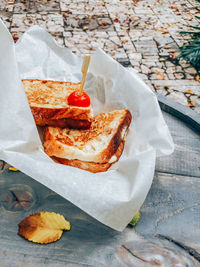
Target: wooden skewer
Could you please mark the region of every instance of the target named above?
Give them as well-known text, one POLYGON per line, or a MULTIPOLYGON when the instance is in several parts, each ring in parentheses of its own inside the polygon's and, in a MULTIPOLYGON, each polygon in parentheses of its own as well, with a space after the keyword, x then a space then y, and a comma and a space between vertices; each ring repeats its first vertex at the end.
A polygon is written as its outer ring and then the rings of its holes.
POLYGON ((83 92, 85 82, 88 69, 88 68, 90 61, 91 56, 89 55, 88 55, 84 56, 81 72, 82 72, 82 79, 80 87, 80 94, 84 93, 83 92))

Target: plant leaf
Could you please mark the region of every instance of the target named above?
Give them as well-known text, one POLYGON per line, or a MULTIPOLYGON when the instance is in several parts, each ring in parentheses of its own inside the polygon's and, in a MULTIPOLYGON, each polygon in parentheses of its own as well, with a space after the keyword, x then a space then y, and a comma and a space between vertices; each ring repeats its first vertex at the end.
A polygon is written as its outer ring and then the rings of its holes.
POLYGON ((133 218, 129 224, 130 226, 135 227, 140 218, 141 214, 139 209, 138 211, 133 218))
POLYGON ((9 170, 12 171, 20 171, 16 168, 14 167, 9 167, 9 170))
POLYGON ((183 59, 185 60, 192 65, 197 69, 199 70, 200 68, 200 39, 198 39, 194 41, 185 46, 181 47, 180 50, 181 53, 180 54, 179 59, 183 59))
POLYGON ((180 34, 188 34, 200 37, 200 32, 196 32, 192 31, 194 32, 190 31, 191 32, 187 31, 181 31, 180 34))
POLYGON ((189 27, 195 29, 200 30, 200 27, 190 25, 189 27))
POLYGON ((184 92, 188 94, 194 94, 193 90, 189 89, 184 91, 184 92))
POLYGON ((41 212, 27 217, 23 220, 21 222, 20 221, 18 234, 22 236, 30 241, 38 243, 45 244, 57 241, 61 236, 63 232, 63 230, 70 230, 70 224, 62 215, 52 212, 41 212))
POLYGON ((196 14, 195 18, 199 20, 200 20, 200 16, 197 16, 196 14))

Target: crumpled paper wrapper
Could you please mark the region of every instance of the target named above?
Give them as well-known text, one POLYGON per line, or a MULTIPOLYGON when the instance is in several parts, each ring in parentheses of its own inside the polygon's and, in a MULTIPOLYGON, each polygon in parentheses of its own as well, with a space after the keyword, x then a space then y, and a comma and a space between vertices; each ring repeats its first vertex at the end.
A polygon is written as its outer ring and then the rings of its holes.
POLYGON ((59 194, 104 224, 119 231, 123 230, 143 203, 151 185, 154 174, 156 156, 168 155, 173 152, 173 142, 166 124, 164 120, 155 95, 143 81, 136 74, 126 69, 99 49, 92 56, 85 89, 90 96, 95 114, 115 109, 127 108, 132 112, 133 120, 126 141, 124 151, 119 161, 110 168, 107 172, 94 174, 83 170, 55 163, 44 153, 43 147, 20 79, 28 78, 47 79, 77 82, 81 80, 81 72, 82 58, 75 55, 65 48, 58 46, 52 37, 44 30, 36 26, 30 28, 15 45, 10 34, 2 22, 0 20, 0 115, 0 158, 59 194))

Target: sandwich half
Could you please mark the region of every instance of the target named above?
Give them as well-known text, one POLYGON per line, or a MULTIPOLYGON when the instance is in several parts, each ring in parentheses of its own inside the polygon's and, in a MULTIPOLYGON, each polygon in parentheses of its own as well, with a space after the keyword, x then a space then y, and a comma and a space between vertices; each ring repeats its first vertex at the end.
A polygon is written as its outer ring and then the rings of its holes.
POLYGON ((123 151, 125 138, 132 119, 130 111, 126 109, 122 110, 116 110, 106 113, 102 113, 95 116, 91 124, 90 129, 84 130, 78 130, 66 128, 52 127, 46 127, 44 133, 44 148, 46 153, 54 160, 59 163, 79 168, 96 173, 99 172, 105 171, 114 163, 118 161, 123 151))
POLYGON ((46 125, 60 127, 65 127, 79 129, 87 129, 90 127, 92 119, 92 110, 91 105, 88 107, 81 107, 69 105, 67 100, 69 95, 74 91, 79 89, 81 83, 62 82, 58 81, 42 80, 38 80, 28 79, 22 81, 33 116, 37 125, 44 126, 46 125))

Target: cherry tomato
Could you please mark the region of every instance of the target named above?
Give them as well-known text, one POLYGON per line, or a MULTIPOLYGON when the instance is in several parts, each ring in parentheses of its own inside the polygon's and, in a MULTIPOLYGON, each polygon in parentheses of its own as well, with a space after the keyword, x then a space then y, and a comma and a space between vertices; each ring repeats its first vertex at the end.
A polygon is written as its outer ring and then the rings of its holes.
POLYGON ((82 107, 86 107, 90 106, 90 99, 89 97, 85 92, 81 93, 79 91, 75 91, 71 93, 68 97, 68 104, 70 105, 82 107))

